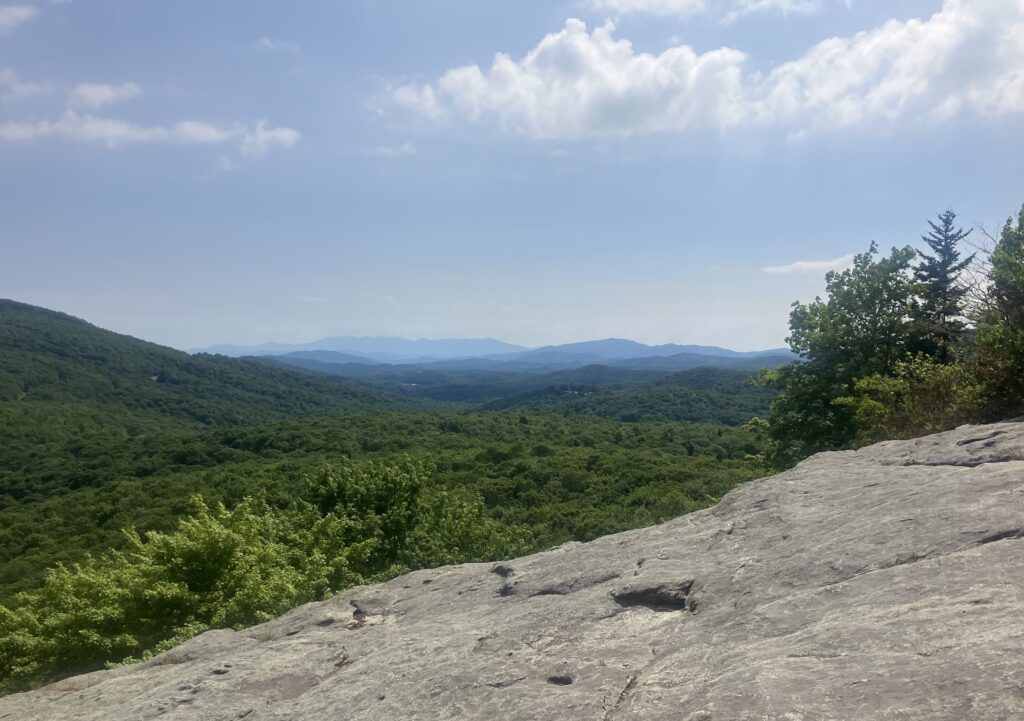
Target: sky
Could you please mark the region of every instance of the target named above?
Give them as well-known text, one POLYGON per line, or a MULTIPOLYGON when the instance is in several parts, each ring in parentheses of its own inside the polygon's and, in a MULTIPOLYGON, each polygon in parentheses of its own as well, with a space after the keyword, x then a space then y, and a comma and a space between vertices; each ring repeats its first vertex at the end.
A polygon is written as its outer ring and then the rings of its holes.
POLYGON ((611 337, 756 349, 783 346, 790 305, 824 292, 824 276, 876 241, 883 249, 918 243, 929 218, 951 206, 966 226, 996 227, 1024 201, 1024 0, 411 0, 279 1, 0 0, 0 296, 66 311, 103 327, 183 349, 222 343, 301 342, 334 335, 398 335, 412 338, 493 337, 529 346, 611 337))

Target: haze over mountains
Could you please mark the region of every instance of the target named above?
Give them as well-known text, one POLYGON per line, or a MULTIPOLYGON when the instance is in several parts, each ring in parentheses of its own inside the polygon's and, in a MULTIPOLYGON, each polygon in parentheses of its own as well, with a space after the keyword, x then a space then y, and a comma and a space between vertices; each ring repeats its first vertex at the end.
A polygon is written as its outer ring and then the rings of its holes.
POLYGON ((349 364, 401 364, 430 365, 436 368, 468 370, 549 370, 559 368, 576 368, 594 364, 665 370, 681 370, 701 366, 753 369, 778 365, 792 360, 793 354, 787 349, 771 349, 763 351, 741 352, 713 346, 671 344, 649 345, 630 340, 613 338, 534 348, 520 346, 489 338, 469 339, 410 340, 396 337, 332 337, 304 344, 270 343, 254 346, 218 345, 192 351, 237 357, 248 356, 271 356, 284 363, 311 368, 324 364, 333 366, 349 364))
POLYGON ((202 352, 236 357, 249 356, 282 355, 295 352, 312 351, 333 351, 361 357, 363 362, 369 360, 381 362, 412 362, 423 360, 474 357, 529 351, 528 348, 493 339, 468 339, 410 340, 398 337, 343 337, 324 338, 314 342, 294 344, 268 343, 252 346, 223 344, 194 350, 190 352, 202 352))

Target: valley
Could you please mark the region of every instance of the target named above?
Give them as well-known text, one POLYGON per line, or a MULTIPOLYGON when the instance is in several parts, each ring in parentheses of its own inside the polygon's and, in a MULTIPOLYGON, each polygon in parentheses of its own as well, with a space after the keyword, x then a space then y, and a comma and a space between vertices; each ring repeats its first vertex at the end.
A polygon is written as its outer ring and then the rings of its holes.
MULTIPOLYGON (((385 579, 405 570, 457 560, 489 560, 657 523, 713 504, 737 484, 765 474, 756 437, 742 425, 753 416, 766 414, 775 391, 753 384, 750 371, 707 366, 672 372, 594 364, 573 368, 518 371, 403 364, 332 364, 188 354, 106 331, 64 314, 11 301, 0 301, 0 540, 0 602, 14 610, 29 602, 56 569, 108 564, 112 553, 136 553, 133 538, 175 533, 202 505, 238 509, 254 503, 276 518, 291 517, 312 503, 310 480, 343 469, 417 467, 420 517, 440 513, 487 530, 488 536, 460 551, 456 541, 397 556, 385 566, 367 566, 363 578, 385 579)), ((354 512, 384 519, 390 511, 369 507, 354 512)), ((116 661, 116 652, 98 652, 97 660, 116 661)), ((330 585, 317 593, 342 590, 330 585)))

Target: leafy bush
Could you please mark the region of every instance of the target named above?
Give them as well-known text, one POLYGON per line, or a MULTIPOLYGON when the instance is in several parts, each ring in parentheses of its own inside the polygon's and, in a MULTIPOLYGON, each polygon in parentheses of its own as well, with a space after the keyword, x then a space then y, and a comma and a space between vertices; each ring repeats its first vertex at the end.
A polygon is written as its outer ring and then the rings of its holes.
POLYGON ((976 365, 985 384, 987 404, 995 414, 1006 416, 1024 414, 1024 206, 1015 218, 1006 221, 991 258, 987 302, 979 321, 976 365))
POLYGON ((22 690, 66 675, 94 670, 108 664, 151 655, 210 628, 241 627, 265 621, 301 603, 322 598, 353 585, 383 580, 410 569, 454 562, 505 558, 527 548, 527 531, 484 518, 482 499, 467 492, 452 492, 432 487, 425 466, 406 460, 397 464, 343 464, 326 467, 309 483, 310 498, 297 501, 292 509, 276 510, 261 501, 247 499, 230 511, 221 505, 211 510, 200 497, 193 498, 194 512, 169 533, 152 532, 142 538, 133 530, 126 531, 129 548, 49 570, 41 589, 19 594, 15 608, 0 607, 0 692, 22 690))
POLYGON ((212 511, 196 497, 194 515, 184 519, 174 533, 150 533, 144 540, 133 531, 126 531, 130 546, 127 551, 112 551, 67 568, 61 564, 48 572, 41 589, 19 595, 15 609, 0 608, 0 691, 20 690, 64 675, 94 670, 102 665, 158 650, 212 627, 231 627, 261 622, 317 594, 320 570, 293 541, 293 524, 251 500, 230 511, 220 507, 212 511))
POLYGON ((855 444, 864 445, 887 439, 906 439, 950 429, 978 418, 983 409, 982 386, 971 367, 965 364, 944 364, 926 356, 918 356, 909 360, 898 362, 891 376, 876 374, 855 381, 855 394, 837 399, 835 403, 853 410, 858 431, 855 444))

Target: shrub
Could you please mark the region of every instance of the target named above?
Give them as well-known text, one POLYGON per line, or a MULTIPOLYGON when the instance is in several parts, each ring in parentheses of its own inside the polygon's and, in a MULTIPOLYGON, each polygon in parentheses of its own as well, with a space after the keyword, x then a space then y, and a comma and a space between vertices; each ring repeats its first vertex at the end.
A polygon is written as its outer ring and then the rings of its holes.
POLYGON ((926 356, 917 357, 897 363, 892 375, 875 374, 855 381, 855 394, 837 399, 834 403, 852 409, 856 420, 857 444, 864 445, 887 439, 906 439, 950 429, 967 422, 979 420, 983 412, 983 388, 971 366, 964 363, 947 365, 926 356))

